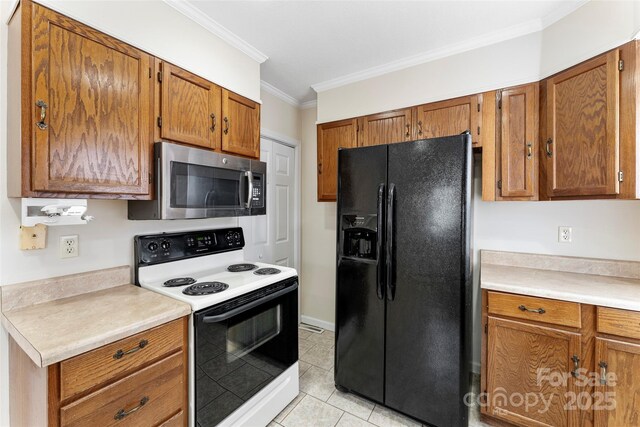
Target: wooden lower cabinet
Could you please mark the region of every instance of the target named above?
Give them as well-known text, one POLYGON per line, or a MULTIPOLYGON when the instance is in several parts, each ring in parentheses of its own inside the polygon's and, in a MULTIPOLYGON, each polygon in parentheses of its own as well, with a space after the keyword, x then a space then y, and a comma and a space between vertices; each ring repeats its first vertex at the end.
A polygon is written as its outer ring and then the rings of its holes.
POLYGON ((186 426, 188 421, 188 323, 185 317, 123 339, 69 359, 49 367, 48 378, 49 426, 130 425, 159 426, 167 424, 186 426))
POLYGON ((482 390, 486 396, 481 402, 482 419, 491 425, 539 426, 622 427, 640 427, 640 342, 637 325, 640 313, 631 311, 483 290, 482 301, 484 333, 482 347, 482 390), (495 301, 520 304, 519 298, 535 305, 527 308, 536 309, 543 306, 545 311, 542 315, 525 310, 505 311, 495 301), (566 319, 576 318, 575 309, 565 310, 560 318, 552 314, 568 304, 579 306, 577 314, 583 321, 579 323, 566 319), (546 315, 547 311, 552 317, 545 319, 524 318, 515 313, 539 316, 546 315), (577 367, 578 377, 573 375, 577 367))
POLYGON ((558 427, 578 425, 578 412, 564 410, 572 394, 578 391, 574 378, 570 376, 566 380, 556 381, 555 376, 572 372, 574 364, 571 357, 580 357, 580 334, 549 327, 502 319, 490 316, 488 320, 487 369, 487 413, 498 418, 521 425, 558 427))

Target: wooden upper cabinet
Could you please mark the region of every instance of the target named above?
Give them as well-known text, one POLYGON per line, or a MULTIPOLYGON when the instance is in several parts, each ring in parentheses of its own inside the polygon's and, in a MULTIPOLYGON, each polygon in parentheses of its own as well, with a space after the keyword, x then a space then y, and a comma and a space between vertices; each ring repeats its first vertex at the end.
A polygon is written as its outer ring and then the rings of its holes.
POLYGON ((565 405, 571 404, 571 392, 577 395, 579 391, 575 379, 569 375, 567 381, 539 380, 538 376, 541 369, 547 369, 550 375, 557 376, 566 374, 574 370, 573 356, 581 357, 581 335, 563 330, 488 316, 487 361, 487 400, 488 406, 485 411, 489 415, 518 425, 560 427, 577 427, 579 422, 579 410, 565 410, 565 405), (515 396, 526 398, 535 395, 538 401, 527 400, 531 405, 519 404, 520 400, 515 396), (543 400, 550 403, 546 410, 543 400))
POLYGON ((260 154, 260 104, 232 92, 223 89, 222 94, 222 113, 223 117, 222 130, 222 151, 253 158, 259 158, 260 154))
POLYGON ((358 134, 359 137, 358 146, 370 146, 415 140, 415 131, 412 125, 412 116, 413 109, 407 108, 408 109, 396 110, 366 116, 360 120, 362 121, 360 132, 358 134))
POLYGON ((539 89, 538 82, 526 85, 505 89, 498 92, 498 106, 499 124, 497 128, 497 146, 499 170, 498 179, 498 189, 502 198, 537 200, 538 196, 537 188, 538 182, 538 107, 539 89))
POLYGON ((219 149, 219 143, 221 135, 221 88, 214 84, 200 77, 164 61, 161 65, 161 73, 159 77, 161 89, 161 95, 160 104, 161 114, 159 119, 160 135, 162 139, 174 141, 210 149, 219 149))
POLYGON ((547 192, 549 197, 605 195, 616 195, 619 191, 619 123, 620 73, 618 69, 619 51, 616 49, 571 68, 549 78, 546 83, 547 115, 546 119, 547 133, 545 143, 547 192))
POLYGON ((338 148, 351 148, 357 146, 357 139, 358 129, 357 119, 350 119, 334 122, 321 124, 317 126, 317 150, 318 172, 318 201, 335 201, 337 197, 337 172, 338 148))
POLYGON ((422 139, 458 135, 466 131, 470 132, 472 136, 473 146, 481 146, 480 129, 482 119, 481 114, 481 109, 482 95, 473 95, 453 99, 426 104, 417 107, 416 128, 415 139, 422 139))
POLYGON ((21 5, 23 14, 32 12, 31 19, 23 15, 23 61, 22 65, 23 85, 22 93, 23 115, 22 131, 24 144, 31 143, 22 150, 23 167, 30 168, 30 175, 23 173, 22 196, 68 193, 90 195, 99 193, 103 197, 133 197, 149 194, 149 146, 151 142, 152 85, 151 74, 151 57, 143 52, 80 23, 36 4, 26 1, 21 5))
POLYGON ((595 390, 594 402, 598 402, 599 406, 594 412, 594 427, 636 426, 640 425, 640 405, 637 400, 640 395, 640 384, 637 373, 640 372, 640 345, 606 339, 596 338, 596 348, 595 367, 598 374, 595 390))

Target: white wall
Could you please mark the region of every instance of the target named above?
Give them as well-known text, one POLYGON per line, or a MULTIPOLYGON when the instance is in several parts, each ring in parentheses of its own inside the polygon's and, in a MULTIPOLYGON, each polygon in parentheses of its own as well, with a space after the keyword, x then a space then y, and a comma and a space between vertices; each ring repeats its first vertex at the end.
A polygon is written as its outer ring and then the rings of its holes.
MULTIPOLYGON (((20 200, 7 198, 5 174, 0 174, 0 286, 25 281, 129 264, 133 261, 133 236, 142 233, 234 226, 239 222, 234 218, 181 221, 128 221, 126 201, 89 201, 89 213, 97 218, 92 223, 82 226, 48 227, 47 249, 32 251, 19 251, 18 246, 20 200), (78 233, 80 246, 78 257, 62 260, 57 257, 59 236, 78 233)), ((203 76, 249 98, 260 100, 260 83, 259 64, 194 23, 161 1, 55 1, 58 10, 147 51, 203 76)), ((0 171, 6 171, 7 67, 6 23, 10 2, 0 1, 0 171)), ((8 391, 7 335, 4 329, 0 327, 0 426, 8 425, 8 391)), ((296 121, 278 109, 280 115, 270 113, 272 102, 263 106, 263 114, 270 118, 270 125, 289 133, 289 120, 296 121), (279 122, 279 116, 288 117, 284 125, 279 122)))
POLYGON ((262 105, 261 112, 261 128, 269 131, 274 134, 280 135, 297 141, 301 140, 300 131, 301 133, 300 109, 286 102, 266 91, 262 89, 261 94, 262 105))
POLYGON ((318 93, 318 122, 325 122, 456 97, 539 80, 563 69, 631 40, 640 28, 640 16, 638 2, 626 1, 590 1, 576 11, 541 31, 466 52, 461 53, 416 66, 318 93))

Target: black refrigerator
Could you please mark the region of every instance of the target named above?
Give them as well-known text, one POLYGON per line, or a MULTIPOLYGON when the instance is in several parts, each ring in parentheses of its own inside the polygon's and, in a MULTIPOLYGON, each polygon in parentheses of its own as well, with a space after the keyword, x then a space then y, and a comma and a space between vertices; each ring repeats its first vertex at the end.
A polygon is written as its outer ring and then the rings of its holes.
POLYGON ((358 394, 433 426, 443 427, 468 425, 468 410, 463 397, 469 390, 471 295, 471 250, 472 144, 470 134, 420 140, 411 142, 340 150, 338 157, 338 196, 335 379, 337 389, 358 394))

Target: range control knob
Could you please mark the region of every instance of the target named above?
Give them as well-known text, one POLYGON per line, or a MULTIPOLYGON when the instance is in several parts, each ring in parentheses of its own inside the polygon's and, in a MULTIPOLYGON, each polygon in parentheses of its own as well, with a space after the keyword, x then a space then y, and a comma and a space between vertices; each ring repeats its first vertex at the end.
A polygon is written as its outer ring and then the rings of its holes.
POLYGON ((158 244, 155 242, 151 242, 147 245, 147 249, 152 252, 155 252, 158 248, 158 244))
POLYGON ((170 242, 166 240, 161 243, 161 248, 166 251, 167 250, 169 250, 171 246, 170 242))
POLYGON ((240 238, 240 234, 239 232, 235 232, 234 234, 234 238, 237 240, 241 239, 240 238))

